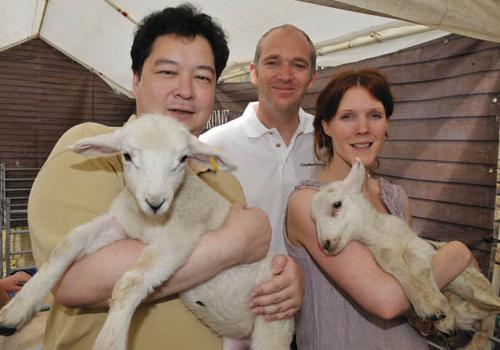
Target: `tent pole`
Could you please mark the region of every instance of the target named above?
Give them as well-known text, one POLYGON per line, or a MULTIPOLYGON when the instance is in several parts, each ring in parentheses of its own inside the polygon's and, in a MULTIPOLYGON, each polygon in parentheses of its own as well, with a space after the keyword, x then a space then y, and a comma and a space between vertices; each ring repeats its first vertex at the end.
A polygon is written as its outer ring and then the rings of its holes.
POLYGON ((120 7, 110 0, 104 0, 106 3, 112 7, 117 11, 123 16, 133 23, 136 27, 138 25, 138 21, 131 17, 129 13, 120 7))

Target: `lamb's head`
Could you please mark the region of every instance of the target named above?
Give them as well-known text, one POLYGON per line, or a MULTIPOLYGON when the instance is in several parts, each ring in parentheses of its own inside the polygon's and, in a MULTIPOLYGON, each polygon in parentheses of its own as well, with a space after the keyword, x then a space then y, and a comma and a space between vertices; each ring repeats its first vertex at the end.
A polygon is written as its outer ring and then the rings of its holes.
POLYGON ((170 206, 176 192, 183 181, 186 169, 187 159, 193 158, 208 165, 216 164, 222 170, 231 170, 235 168, 225 157, 197 139, 180 123, 173 118, 160 115, 144 115, 134 120, 129 122, 123 127, 111 133, 82 139, 70 148, 75 152, 86 155, 100 155, 121 152, 125 180, 128 188, 136 200, 143 213, 150 216, 164 215, 170 206))
POLYGON ((327 253, 332 254, 339 254, 351 240, 355 239, 356 229, 357 225, 363 222, 363 216, 361 208, 359 204, 363 199, 362 189, 365 178, 365 169, 360 160, 356 159, 353 164, 351 170, 345 180, 332 182, 322 187, 314 197, 311 206, 311 216, 316 225, 317 233, 320 244, 327 253))

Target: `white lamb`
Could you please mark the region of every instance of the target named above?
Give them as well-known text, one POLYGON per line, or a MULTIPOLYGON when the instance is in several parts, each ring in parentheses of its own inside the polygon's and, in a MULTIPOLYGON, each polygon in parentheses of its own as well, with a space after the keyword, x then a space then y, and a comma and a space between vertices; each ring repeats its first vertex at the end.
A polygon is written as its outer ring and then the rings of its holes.
POLYGON ((338 255, 351 240, 360 241, 370 249, 379 265, 398 280, 419 318, 433 320, 436 329, 447 335, 458 329, 477 331, 466 349, 480 349, 487 340, 485 336, 492 329, 491 317, 500 311, 500 299, 494 296, 491 284, 482 274, 472 267, 467 268, 443 290, 445 296, 441 293, 432 277, 431 263, 432 255, 442 244, 421 239, 412 231, 406 222, 398 217, 378 212, 364 196, 362 190, 365 179, 365 169, 360 161, 356 159, 348 176, 342 181, 333 182, 324 186, 315 196, 311 205, 311 215, 316 225, 319 242, 326 252, 338 255))
MULTIPOLYGON (((83 139, 71 147, 73 151, 86 155, 100 155, 121 152, 126 186, 114 200, 108 212, 83 225, 76 227, 53 250, 46 264, 42 265, 37 273, 5 307, 0 310, 0 325, 13 329, 22 327, 38 309, 51 289, 72 262, 114 241, 128 237, 142 240, 147 245, 138 260, 116 283, 113 290, 108 317, 94 345, 94 350, 125 350, 127 346, 127 334, 134 311, 143 299, 185 263, 204 233, 222 226, 231 204, 209 187, 186 167, 188 157, 207 164, 215 159, 221 170, 233 169, 232 165, 219 154, 190 134, 188 130, 172 118, 147 114, 112 133, 83 139)), ((254 317, 249 310, 249 295, 254 286, 271 277, 270 265, 272 256, 269 252, 266 258, 254 264, 237 266, 221 273, 209 281, 182 294, 181 299, 200 319, 221 336, 240 339, 251 335, 252 350, 288 350, 293 336, 293 319, 267 322, 260 316, 254 317)))

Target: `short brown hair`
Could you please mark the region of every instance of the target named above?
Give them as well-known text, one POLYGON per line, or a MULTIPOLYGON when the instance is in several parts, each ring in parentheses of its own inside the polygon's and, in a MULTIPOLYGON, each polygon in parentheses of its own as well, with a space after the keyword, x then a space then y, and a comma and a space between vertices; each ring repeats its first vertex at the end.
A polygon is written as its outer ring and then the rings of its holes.
POLYGON ((383 104, 387 118, 392 115, 394 107, 393 97, 386 77, 380 72, 374 69, 364 69, 357 71, 345 71, 334 75, 332 79, 320 93, 317 100, 316 104, 314 124, 314 139, 315 145, 314 149, 315 153, 318 158, 327 162, 331 161, 334 151, 331 137, 326 134, 322 125, 322 121, 330 122, 336 114, 341 101, 347 90, 355 86, 360 86, 366 89, 377 99, 383 104))

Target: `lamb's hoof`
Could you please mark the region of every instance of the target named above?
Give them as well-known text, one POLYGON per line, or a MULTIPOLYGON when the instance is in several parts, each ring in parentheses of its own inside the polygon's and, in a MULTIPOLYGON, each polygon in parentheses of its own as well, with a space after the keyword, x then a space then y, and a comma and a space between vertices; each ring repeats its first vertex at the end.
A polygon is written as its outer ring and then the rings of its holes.
POLYGON ((451 339, 456 337, 457 336, 457 332, 455 329, 451 329, 441 330, 434 327, 434 328, 440 336, 444 339, 451 339))
POLYGON ((16 331, 16 328, 5 327, 5 326, 0 325, 0 335, 3 336, 9 336, 13 335, 16 331))
POLYGON ((451 316, 434 323, 434 328, 441 333, 450 336, 454 336, 456 332, 456 325, 453 316, 451 316))
POLYGON ((453 329, 449 331, 448 336, 454 339, 456 339, 459 335, 459 333, 457 329, 453 329))
POLYGON ((434 327, 437 331, 445 336, 449 337, 453 337, 455 336, 457 331, 455 327, 452 322, 447 322, 447 320, 443 320, 434 323, 434 327))
POLYGON ((437 313, 439 314, 435 314, 431 316, 431 320, 435 322, 436 321, 442 320, 446 318, 446 314, 444 313, 437 313))

